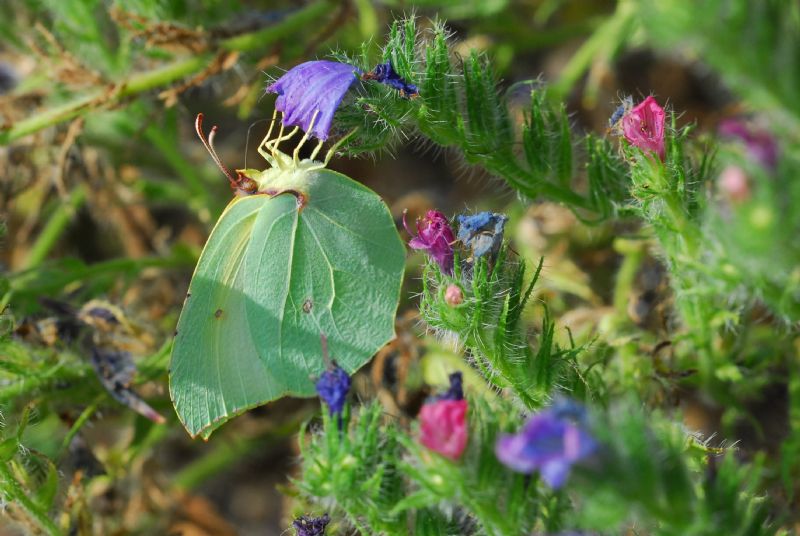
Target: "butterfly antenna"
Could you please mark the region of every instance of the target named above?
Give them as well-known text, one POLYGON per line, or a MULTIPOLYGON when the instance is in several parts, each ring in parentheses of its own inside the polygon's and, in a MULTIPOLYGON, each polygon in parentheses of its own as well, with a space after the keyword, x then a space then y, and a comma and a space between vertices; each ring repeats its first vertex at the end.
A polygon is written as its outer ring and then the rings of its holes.
POLYGON ((217 125, 213 126, 207 139, 203 131, 203 114, 199 113, 196 118, 195 125, 197 134, 219 168, 226 176, 232 184, 237 184, 237 179, 233 174, 221 161, 213 146, 214 139, 217 129, 217 125))
MULTIPOLYGON (((267 120, 265 119, 259 119, 261 120, 254 121, 249 127, 247 131, 246 139, 245 154, 244 168, 247 168, 247 157, 249 146, 249 140, 251 133, 253 127, 267 120)), ((259 146, 263 145, 263 141, 259 146)))
POLYGON ((309 137, 309 134, 313 129, 314 124, 319 114, 319 108, 314 113, 312 117, 308 128, 305 132, 299 143, 296 147, 293 153, 293 159, 296 165, 299 160, 299 153, 302 147, 309 137))

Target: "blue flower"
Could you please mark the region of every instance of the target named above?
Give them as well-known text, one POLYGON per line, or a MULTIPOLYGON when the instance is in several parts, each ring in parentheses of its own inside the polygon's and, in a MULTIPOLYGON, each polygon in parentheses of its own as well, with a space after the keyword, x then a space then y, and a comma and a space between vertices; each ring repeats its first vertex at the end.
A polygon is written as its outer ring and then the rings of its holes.
POLYGON ((395 71, 390 62, 386 62, 378 65, 369 73, 363 74, 362 79, 367 80, 374 80, 400 91, 401 96, 408 98, 412 98, 419 95, 417 86, 409 83, 405 80, 395 71))
POLYGON ((514 471, 527 474, 538 471, 545 482, 554 489, 558 489, 565 483, 572 465, 590 456, 597 448, 596 440, 583 428, 584 415, 581 407, 576 404, 557 404, 549 409, 533 415, 518 433, 513 435, 502 435, 496 443, 495 452, 499 460, 514 471), (575 422, 569 417, 577 417, 580 422, 575 422))
POLYGON ((444 393, 433 397, 433 401, 440 400, 451 400, 456 401, 463 400, 463 378, 461 372, 457 371, 450 374, 449 376, 450 388, 444 393))
POLYGON ((328 405, 331 416, 340 415, 343 409, 351 383, 351 379, 343 369, 334 364, 330 369, 322 373, 315 386, 320 398, 328 405))
POLYGON ((330 522, 330 518, 327 513, 320 517, 302 516, 293 521, 292 525, 296 532, 296 536, 324 536, 326 527, 330 522))
POLYGON ((267 92, 278 93, 275 108, 283 114, 283 126, 298 126, 306 132, 322 140, 327 140, 334 114, 345 94, 355 81, 360 70, 352 65, 336 62, 320 60, 305 62, 291 69, 274 83, 267 87, 267 92))
POLYGON ((473 255, 476 259, 488 254, 493 257, 497 254, 502 243, 505 223, 509 219, 504 215, 486 211, 471 215, 459 215, 457 219, 459 226, 457 237, 461 242, 472 249, 473 255))

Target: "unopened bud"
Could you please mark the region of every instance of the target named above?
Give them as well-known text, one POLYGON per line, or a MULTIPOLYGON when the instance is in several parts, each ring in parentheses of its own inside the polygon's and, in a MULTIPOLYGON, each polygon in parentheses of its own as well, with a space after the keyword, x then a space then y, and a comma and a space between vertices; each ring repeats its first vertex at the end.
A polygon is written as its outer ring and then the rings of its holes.
POLYGON ((750 198, 750 188, 748 178, 743 169, 737 166, 732 165, 725 168, 720 174, 718 181, 718 186, 721 192, 731 201, 735 203, 740 203, 746 201, 750 198))
POLYGON ((448 305, 453 306, 459 305, 463 302, 464 298, 463 293, 461 289, 458 285, 452 284, 447 287, 445 294, 445 301, 448 305))

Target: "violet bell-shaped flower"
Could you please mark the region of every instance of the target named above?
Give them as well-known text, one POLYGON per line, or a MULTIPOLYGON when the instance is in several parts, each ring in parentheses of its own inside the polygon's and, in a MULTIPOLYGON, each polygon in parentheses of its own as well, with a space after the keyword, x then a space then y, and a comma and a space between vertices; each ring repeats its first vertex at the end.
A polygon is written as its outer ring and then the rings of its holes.
POLYGON ((511 435, 504 434, 498 440, 495 447, 495 452, 499 460, 514 471, 527 474, 538 471, 543 479, 550 487, 557 489, 563 486, 570 472, 572 465, 590 456, 597 448, 597 443, 582 425, 582 414, 577 403, 559 404, 532 416, 517 434, 511 435))
POLYGON ((648 96, 644 101, 629 110, 622 118, 623 132, 625 139, 632 145, 642 150, 656 153, 662 162, 665 157, 665 142, 664 138, 665 128, 665 111, 652 96, 648 96))
POLYGON ((327 140, 334 114, 346 93, 357 79, 357 75, 361 72, 358 68, 348 64, 322 60, 304 62, 291 69, 266 89, 267 92, 279 94, 274 107, 283 114, 282 122, 284 126, 298 126, 307 133, 321 140, 327 140))
MULTIPOLYGON (((452 275, 454 264, 454 254, 452 245, 455 240, 453 232, 446 217, 440 212, 430 209, 424 218, 418 219, 416 223, 417 233, 409 242, 409 247, 426 252, 439 266, 445 274, 452 275)), ((403 224, 409 234, 413 235, 406 222, 406 210, 403 214, 403 224)))

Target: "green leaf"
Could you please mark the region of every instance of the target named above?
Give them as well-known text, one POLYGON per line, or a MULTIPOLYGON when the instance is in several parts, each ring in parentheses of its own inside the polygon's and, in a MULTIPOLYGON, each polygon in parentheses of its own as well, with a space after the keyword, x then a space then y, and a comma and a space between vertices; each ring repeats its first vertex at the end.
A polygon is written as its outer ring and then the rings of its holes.
POLYGON ((388 209, 374 192, 340 174, 322 169, 310 170, 294 167, 284 171, 276 167, 267 171, 278 182, 294 181, 295 186, 278 190, 302 191, 308 199, 302 208, 293 194, 285 193, 273 196, 258 194, 233 200, 220 219, 201 254, 180 319, 172 355, 170 391, 177 414, 190 434, 207 438, 217 427, 243 411, 287 395, 310 396, 315 394, 313 379, 325 369, 319 335, 326 334, 331 357, 350 374, 359 369, 382 346, 394 337, 394 318, 399 299, 405 252, 388 209))

